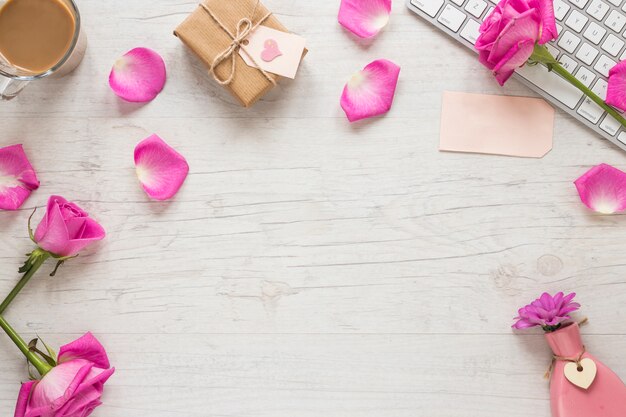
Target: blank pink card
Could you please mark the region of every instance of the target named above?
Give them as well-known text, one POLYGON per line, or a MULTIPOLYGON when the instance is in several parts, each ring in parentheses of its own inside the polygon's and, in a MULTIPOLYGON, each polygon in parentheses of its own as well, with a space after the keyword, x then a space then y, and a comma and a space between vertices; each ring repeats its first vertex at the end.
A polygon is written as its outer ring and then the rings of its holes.
POLYGON ((445 91, 443 95, 440 140, 440 151, 466 152, 540 158, 547 154, 552 148, 552 142, 555 110, 544 100, 535 98, 487 95, 445 91))

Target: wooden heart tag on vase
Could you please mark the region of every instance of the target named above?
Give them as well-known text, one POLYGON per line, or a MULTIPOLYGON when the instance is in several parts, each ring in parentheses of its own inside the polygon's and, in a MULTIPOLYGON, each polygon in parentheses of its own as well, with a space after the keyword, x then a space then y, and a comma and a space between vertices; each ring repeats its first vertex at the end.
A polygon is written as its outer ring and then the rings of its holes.
POLYGON ((571 362, 565 364, 564 370, 564 374, 568 381, 576 386, 586 390, 591 386, 596 377, 597 371, 597 367, 594 361, 588 358, 584 358, 579 363, 571 362))

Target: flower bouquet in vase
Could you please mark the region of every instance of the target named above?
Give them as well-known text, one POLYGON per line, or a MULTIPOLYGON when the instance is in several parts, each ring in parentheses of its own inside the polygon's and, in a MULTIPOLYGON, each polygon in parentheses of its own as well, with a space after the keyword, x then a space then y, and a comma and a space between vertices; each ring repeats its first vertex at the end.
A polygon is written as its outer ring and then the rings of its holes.
POLYGON ((550 388, 552 413, 553 417, 626 417, 626 386, 614 372, 587 351, 581 337, 579 325, 571 320, 570 313, 579 309, 580 305, 573 301, 575 294, 565 295, 561 291, 553 296, 545 293, 538 299, 519 310, 519 314, 513 327, 517 329, 524 329, 540 325, 545 332, 546 339, 553 352, 553 360, 550 370, 550 388))

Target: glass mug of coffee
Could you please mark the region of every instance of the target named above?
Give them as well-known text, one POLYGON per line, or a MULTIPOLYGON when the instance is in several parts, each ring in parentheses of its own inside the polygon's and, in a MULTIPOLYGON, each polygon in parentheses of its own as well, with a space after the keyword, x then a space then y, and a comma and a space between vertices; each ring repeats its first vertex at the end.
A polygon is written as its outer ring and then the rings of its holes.
POLYGON ((73 0, 0 0, 0 99, 8 100, 16 96, 29 82, 51 76, 59 77, 67 74, 74 70, 82 60, 87 46, 86 38, 82 30, 79 12, 73 0))

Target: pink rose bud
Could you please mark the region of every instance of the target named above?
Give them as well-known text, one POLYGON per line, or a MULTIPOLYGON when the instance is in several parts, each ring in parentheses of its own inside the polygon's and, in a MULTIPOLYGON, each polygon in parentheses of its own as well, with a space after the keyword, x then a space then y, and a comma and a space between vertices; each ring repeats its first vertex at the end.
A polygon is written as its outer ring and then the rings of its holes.
POLYGON ((46 213, 36 230, 34 238, 39 247, 59 257, 68 257, 73 256, 92 243, 101 240, 106 236, 103 228, 76 204, 70 202, 59 196, 51 196, 48 201, 46 213))
POLYGON ((105 383, 114 372, 110 365, 105 349, 90 332, 75 341, 62 347, 58 356, 58 364, 54 367, 39 381, 30 381, 22 384, 18 397, 14 417, 75 417, 79 416, 84 417, 91 415, 94 409, 102 404, 101 399, 105 383))

